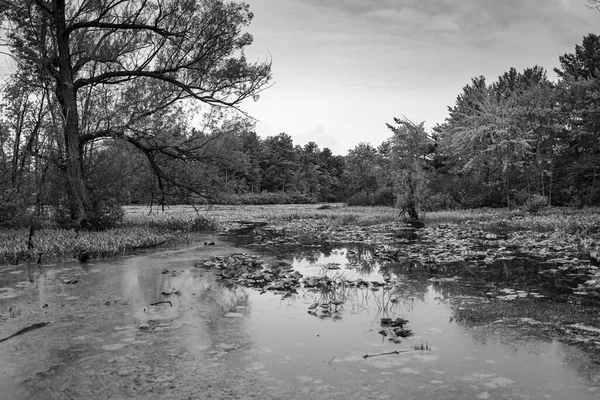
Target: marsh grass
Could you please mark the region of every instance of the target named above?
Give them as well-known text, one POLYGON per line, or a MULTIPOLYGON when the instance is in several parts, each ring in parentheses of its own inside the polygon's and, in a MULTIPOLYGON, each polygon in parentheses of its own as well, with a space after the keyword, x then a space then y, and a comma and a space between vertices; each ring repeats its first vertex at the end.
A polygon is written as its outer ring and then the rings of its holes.
POLYGON ((150 247, 174 239, 175 235, 169 232, 165 232, 139 227, 113 229, 99 232, 77 232, 73 230, 38 230, 33 238, 34 249, 27 249, 27 230, 12 230, 0 232, 0 264, 16 264, 22 262, 34 262, 41 252, 44 260, 57 259, 77 259, 79 255, 86 253, 91 258, 104 258, 113 257, 128 251, 140 248, 150 247))
POLYGON ((432 212, 426 215, 426 223, 431 225, 446 224, 466 224, 475 226, 485 230, 500 232, 520 231, 549 232, 561 232, 586 236, 600 234, 600 207, 577 209, 562 207, 544 208, 536 213, 530 213, 520 210, 496 209, 480 209, 432 212))
POLYGON ((34 249, 27 249, 28 230, 24 229, 0 231, 0 265, 15 264, 22 262, 35 262, 41 252, 44 261, 60 259, 76 259, 83 254, 87 254, 90 259, 109 258, 134 250, 151 247, 168 242, 188 242, 194 239, 196 233, 209 233, 218 231, 219 224, 217 219, 202 213, 198 213, 191 207, 177 207, 163 212, 154 210, 149 214, 149 207, 127 207, 123 222, 115 228, 102 231, 80 231, 61 229, 37 229, 33 238, 34 249))
MULTIPOLYGON (((350 207, 339 204, 335 204, 328 207, 322 207, 322 205, 298 205, 265 207, 255 206, 245 206, 239 214, 240 219, 247 219, 278 222, 276 221, 289 222, 294 221, 317 222, 334 226, 344 226, 351 225, 366 226, 375 225, 396 220, 398 212, 394 209, 390 207, 350 207)), ((222 210, 214 210, 220 214, 222 210)), ((227 210, 230 212, 236 212, 232 210, 227 210)))
POLYGON ((203 209, 194 208, 190 206, 176 206, 161 210, 155 209, 151 210, 147 207, 132 206, 125 208, 126 212, 121 226, 128 226, 133 227, 140 226, 172 231, 195 232, 203 232, 208 233, 217 231, 219 227, 219 223, 218 218, 209 215, 210 207, 203 207, 203 209))
MULTIPOLYGON (((35 261, 40 251, 45 261, 55 259, 75 259, 80 253, 88 253, 91 258, 101 258, 112 257, 138 248, 151 247, 164 242, 181 242, 192 241, 196 232, 213 233, 237 221, 267 222, 274 225, 292 223, 328 225, 332 227, 370 226, 401 222, 397 210, 391 207, 349 207, 342 204, 330 204, 326 206, 314 204, 310 205, 291 205, 203 206, 194 208, 190 206, 174 206, 163 211, 154 209, 150 213, 148 207, 134 206, 126 207, 122 223, 116 228, 99 232, 77 232, 73 230, 43 229, 36 231, 33 239, 34 249, 27 249, 27 230, 0 230, 0 265, 35 261)), ((600 235, 600 208, 573 209, 569 208, 546 208, 535 214, 504 209, 482 209, 430 212, 425 217, 426 225, 455 224, 498 232, 529 230, 539 232, 559 232, 592 237, 600 235)))
POLYGON ((392 221, 397 219, 398 211, 390 207, 349 207, 342 204, 332 204, 327 207, 317 204, 294 204, 290 205, 249 205, 237 206, 233 205, 201 206, 195 209, 190 206, 175 206, 162 211, 154 211, 148 214, 148 208, 136 207, 127 207, 124 223, 128 225, 145 225, 165 227, 184 227, 194 218, 201 218, 212 221, 215 226, 231 223, 237 221, 265 221, 277 222, 306 221, 311 220, 334 225, 359 225, 363 226, 374 225, 392 221))

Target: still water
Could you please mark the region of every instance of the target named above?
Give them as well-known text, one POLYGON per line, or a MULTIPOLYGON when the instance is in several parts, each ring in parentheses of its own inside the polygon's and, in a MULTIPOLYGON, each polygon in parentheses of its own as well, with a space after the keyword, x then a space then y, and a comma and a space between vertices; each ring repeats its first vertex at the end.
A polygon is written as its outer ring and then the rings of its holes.
POLYGON ((285 257, 305 276, 323 276, 346 281, 381 282, 381 286, 301 290, 291 296, 245 288, 216 279, 212 271, 194 267, 194 262, 214 256, 248 251, 217 241, 217 246, 198 246, 87 264, 25 265, 4 268, 0 272, 0 340, 38 322, 50 324, 0 342, 0 399, 116 398, 199 399, 209 398, 314 399, 599 399, 600 389, 591 377, 598 376, 598 371, 591 371, 586 356, 576 349, 557 342, 515 342, 482 337, 453 321, 449 300, 428 281, 403 280, 402 276, 379 271, 376 264, 357 260, 356 249, 338 249, 330 253, 289 254, 285 257), (404 318, 413 335, 394 343, 381 334, 381 318, 404 318), (319 305, 313 312, 308 307, 334 299, 343 302, 324 313, 319 305), (384 285, 387 278, 393 278, 397 285, 384 285))

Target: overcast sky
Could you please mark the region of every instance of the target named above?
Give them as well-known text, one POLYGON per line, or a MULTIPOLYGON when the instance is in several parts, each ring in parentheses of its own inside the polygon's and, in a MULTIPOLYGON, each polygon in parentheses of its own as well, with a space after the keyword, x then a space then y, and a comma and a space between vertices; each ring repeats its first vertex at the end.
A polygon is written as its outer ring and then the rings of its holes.
POLYGON ((552 69, 559 65, 558 56, 572 51, 589 32, 600 34, 600 11, 589 8, 585 0, 246 0, 255 16, 249 30, 255 40, 246 53, 251 61, 272 57, 275 86, 262 93, 258 102, 244 104, 243 108, 258 120, 257 132, 263 137, 284 132, 292 136, 295 144, 303 145, 312 140, 322 148, 328 147, 336 154, 344 155, 360 142, 371 142, 375 147, 391 135, 385 124, 403 115, 416 122, 426 121, 428 130, 443 121, 447 114, 447 108, 473 77, 484 75, 490 83, 512 66, 519 70, 537 65, 547 68, 551 80, 557 79, 552 69))
MULTIPOLYGON (((362 141, 377 146, 391 135, 385 124, 403 115, 416 122, 425 121, 429 130, 447 117, 447 107, 453 103, 463 87, 474 77, 484 75, 490 83, 511 67, 521 70, 538 64, 548 70, 550 79, 557 79, 552 69, 559 65, 558 56, 572 51, 589 32, 600 34, 600 11, 589 8, 585 0, 246 0, 255 16, 249 31, 254 37, 254 43, 245 51, 250 60, 264 60, 272 57, 274 86, 262 93, 258 102, 247 101, 242 108, 258 120, 257 131, 262 138, 284 132, 293 137, 295 144, 303 145, 310 141, 316 142, 321 148, 328 147, 336 154, 344 155, 362 141)), ((0 75, 7 72, 4 57, 0 56, 0 75)))

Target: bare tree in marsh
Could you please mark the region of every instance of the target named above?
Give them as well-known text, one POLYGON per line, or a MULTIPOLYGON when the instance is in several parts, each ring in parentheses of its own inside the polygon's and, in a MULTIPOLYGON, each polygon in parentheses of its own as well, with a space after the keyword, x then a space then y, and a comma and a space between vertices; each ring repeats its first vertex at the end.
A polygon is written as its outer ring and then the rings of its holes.
POLYGON ((86 146, 100 139, 117 139, 126 141, 144 153, 154 168, 153 157, 157 154, 179 157, 184 162, 198 147, 193 138, 180 138, 175 143, 159 140, 160 132, 147 122, 148 118, 189 100, 220 107, 237 108, 244 99, 256 97, 270 83, 270 62, 249 63, 244 55, 244 48, 252 43, 252 37, 241 30, 251 22, 253 15, 245 3, 228 3, 216 0, 0 0, 0 44, 8 48, 21 73, 27 73, 39 81, 50 82, 61 112, 60 148, 60 162, 65 171, 73 221, 83 225, 94 213, 92 196, 87 186, 83 160, 86 146), (104 98, 103 108, 96 108, 109 117, 99 119, 93 128, 81 129, 85 118, 83 97, 94 99, 98 106, 104 98))

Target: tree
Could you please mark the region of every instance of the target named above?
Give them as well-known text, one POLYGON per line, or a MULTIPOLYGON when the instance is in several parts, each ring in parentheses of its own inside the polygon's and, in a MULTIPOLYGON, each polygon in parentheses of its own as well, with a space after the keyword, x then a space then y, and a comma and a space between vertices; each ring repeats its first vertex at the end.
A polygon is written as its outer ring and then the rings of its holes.
POLYGON ((298 170, 298 166, 296 162, 297 154, 295 150, 292 137, 284 133, 278 134, 280 135, 267 137, 264 141, 261 168, 263 172, 263 188, 269 191, 281 191, 285 192, 291 190, 290 186, 298 170))
POLYGON ((444 123, 434 128, 438 139, 437 157, 444 165, 437 168, 447 176, 441 180, 441 190, 450 194, 453 200, 462 205, 473 206, 485 202, 487 197, 497 197, 489 195, 495 180, 491 165, 494 160, 483 159, 483 164, 476 170, 477 174, 473 174, 467 164, 471 162, 471 154, 476 154, 483 149, 483 143, 474 142, 469 144, 462 141, 469 136, 461 135, 462 130, 476 119, 482 108, 482 104, 486 102, 490 96, 490 87, 482 75, 472 79, 470 84, 463 87, 462 93, 457 96, 454 106, 448 106, 449 114, 444 123))
POLYGON ((600 77, 600 36, 591 33, 584 37, 581 45, 575 45, 575 53, 567 53, 559 57, 561 67, 553 69, 561 79, 570 76, 576 80, 581 79, 597 78, 600 77))
POLYGON ((244 48, 252 43, 252 36, 241 31, 254 17, 245 3, 225 3, 220 0, 78 0, 0 0, 0 21, 2 25, 0 44, 8 47, 21 73, 31 76, 34 85, 44 82, 50 87, 61 111, 60 131, 55 133, 60 166, 65 172, 73 221, 83 226, 94 214, 93 198, 86 183, 84 160, 85 149, 96 141, 106 139, 126 141, 143 153, 148 159, 159 179, 165 179, 154 158, 159 155, 179 158, 182 162, 192 158, 197 146, 193 139, 183 135, 173 142, 160 139, 160 131, 147 122, 149 117, 190 101, 221 107, 236 108, 247 98, 257 98, 258 93, 268 86, 271 76, 269 62, 249 63, 244 55, 244 48), (84 119, 96 117, 88 114, 84 97, 97 105, 103 103, 105 111, 91 124, 84 119))
POLYGON ((406 215, 409 223, 422 223, 422 207, 425 201, 428 180, 426 175, 427 157, 433 150, 433 142, 424 129, 424 122, 417 124, 406 118, 394 118, 395 125, 385 124, 393 132, 392 143, 393 162, 392 167, 395 177, 396 205, 401 211, 401 215, 406 215))
POLYGON ((297 146, 296 152, 298 155, 299 167, 297 173, 298 188, 307 195, 316 195, 320 190, 319 176, 323 174, 319 164, 321 150, 316 143, 311 141, 302 147, 297 146))
POLYGON ((244 173, 244 178, 250 192, 254 193, 259 191, 261 184, 263 171, 260 166, 260 156, 262 152, 262 143, 256 132, 253 130, 244 131, 241 138, 241 145, 246 165, 244 173))
POLYGON ((557 87, 557 97, 562 124, 558 142, 560 159, 558 167, 565 180, 561 186, 562 197, 571 199, 576 198, 580 206, 600 200, 600 48, 600 35, 588 34, 583 40, 582 45, 576 45, 574 53, 566 54, 560 57, 561 67, 555 71, 562 77, 557 87))
POLYGON ((436 127, 439 137, 439 147, 438 160, 442 156, 447 170, 454 178, 458 177, 461 182, 452 186, 463 189, 461 195, 455 197, 463 205, 467 199, 467 205, 512 205, 514 200, 523 201, 535 194, 551 197, 557 133, 560 123, 556 106, 557 102, 554 85, 547 79, 547 72, 541 67, 535 66, 519 72, 513 68, 503 74, 492 85, 481 85, 476 92, 467 86, 443 125, 436 127))
POLYGON ((514 168, 522 167, 522 163, 529 148, 529 144, 515 123, 516 109, 505 101, 498 101, 489 97, 482 105, 481 110, 476 114, 470 117, 463 126, 455 130, 456 138, 455 147, 468 149, 468 161, 463 168, 465 171, 477 173, 484 170, 498 177, 508 206, 510 207, 511 182, 510 178, 514 168))
MULTIPOLYGON (((347 153, 345 164, 345 179, 348 183, 347 187, 351 193, 360 196, 366 193, 366 204, 371 204, 371 194, 377 190, 376 166, 377 150, 369 143, 361 142, 347 153)), ((357 202, 362 204, 362 201, 357 202)))
POLYGON ((318 177, 321 191, 319 197, 321 201, 331 202, 334 201, 341 201, 344 197, 344 188, 342 182, 345 164, 344 157, 339 155, 335 156, 329 148, 324 148, 319 154, 319 163, 322 172, 318 177))

